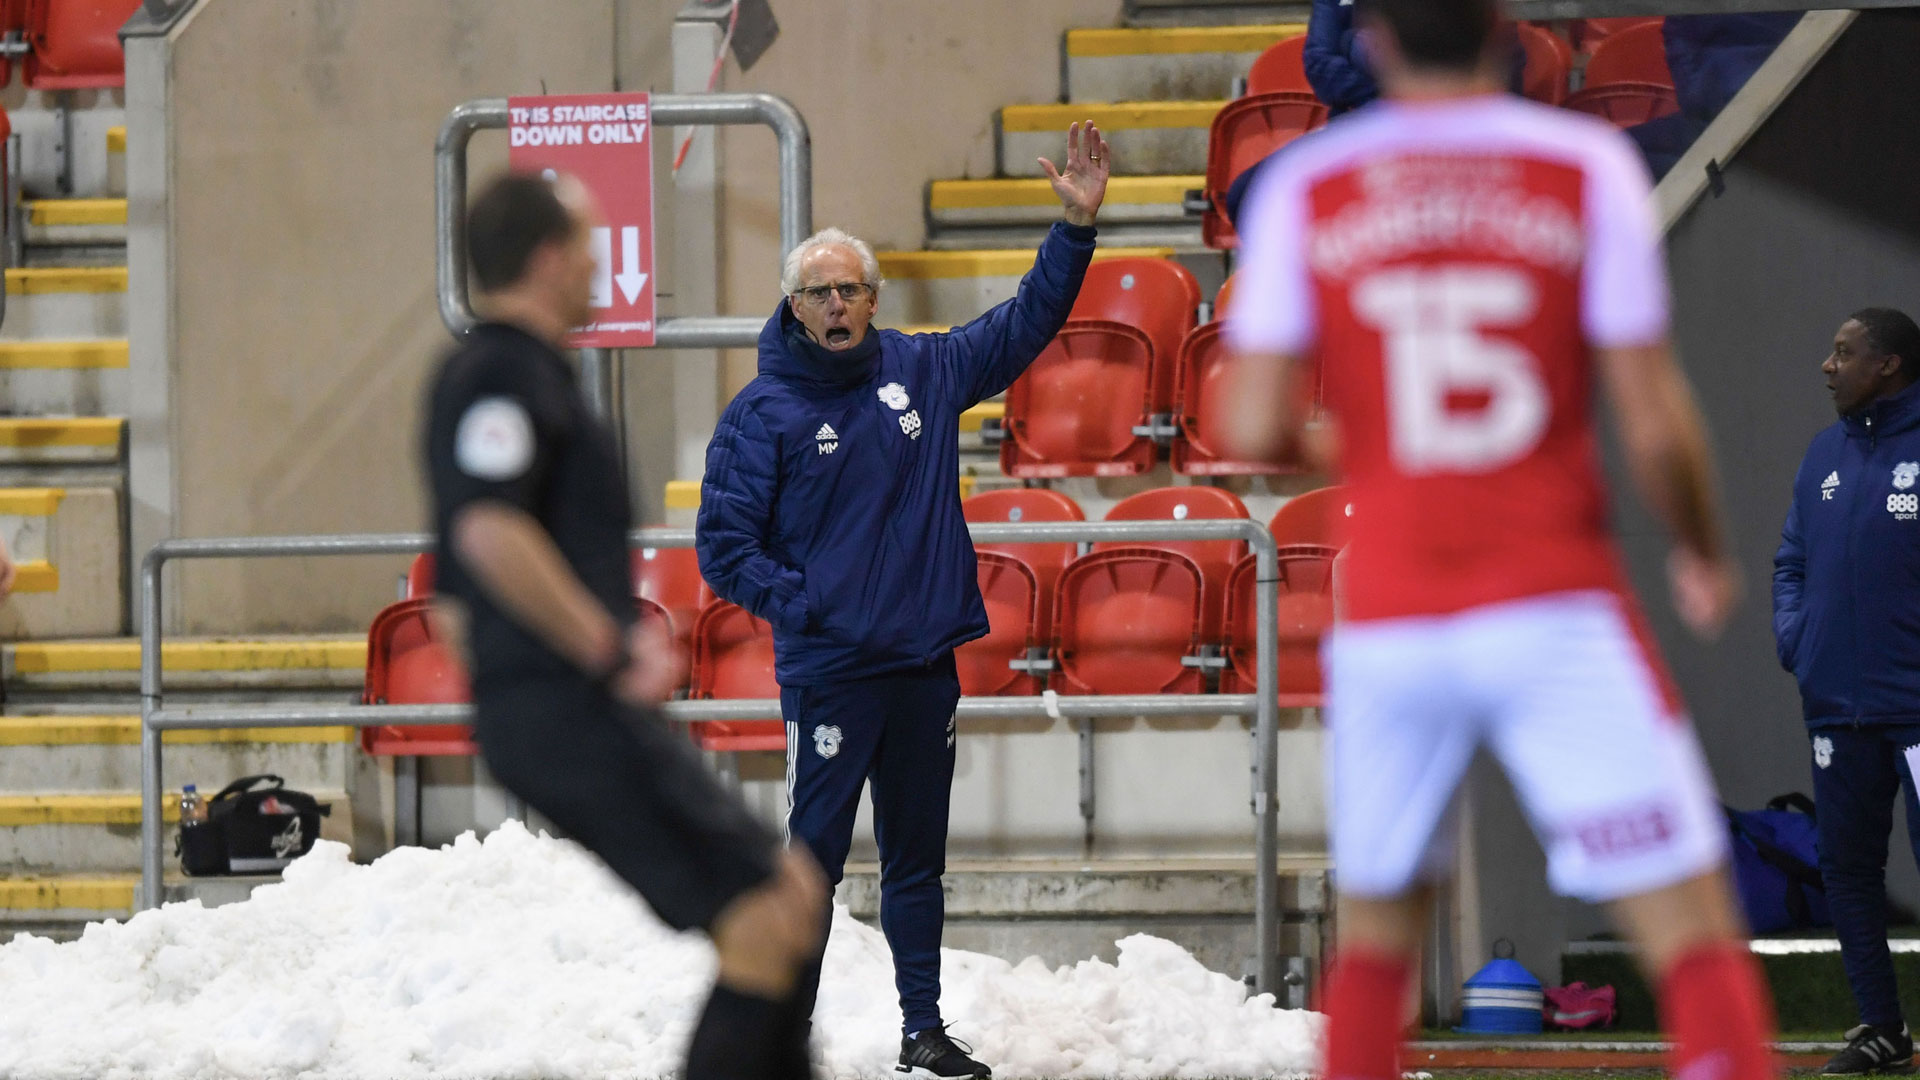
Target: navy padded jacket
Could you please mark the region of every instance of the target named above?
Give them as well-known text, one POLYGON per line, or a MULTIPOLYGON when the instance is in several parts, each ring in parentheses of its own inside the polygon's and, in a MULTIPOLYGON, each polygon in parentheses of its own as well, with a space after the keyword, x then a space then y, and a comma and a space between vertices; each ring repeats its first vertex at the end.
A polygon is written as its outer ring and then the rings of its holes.
POLYGON ((958 429, 961 412, 1006 389, 1056 336, 1074 303, 1094 248, 1094 228, 1055 224, 1014 297, 952 332, 914 335, 879 329, 879 353, 865 364, 832 372, 788 347, 787 335, 796 320, 784 300, 761 334, 758 375, 726 407, 708 448, 697 527, 697 550, 702 573, 717 594, 768 621, 774 629, 777 679, 782 686, 805 686, 925 667, 958 645, 986 634, 988 625, 959 494, 958 429))

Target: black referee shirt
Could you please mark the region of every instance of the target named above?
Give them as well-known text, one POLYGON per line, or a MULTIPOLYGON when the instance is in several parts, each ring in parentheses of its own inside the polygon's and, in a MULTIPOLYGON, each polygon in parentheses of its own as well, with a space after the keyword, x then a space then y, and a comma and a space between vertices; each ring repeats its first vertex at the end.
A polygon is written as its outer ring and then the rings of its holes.
POLYGON ((461 509, 476 501, 493 500, 524 510, 546 528, 568 565, 623 628, 635 619, 626 536, 631 522, 623 471, 613 433, 587 406, 571 365, 562 354, 523 330, 503 323, 482 323, 442 362, 430 390, 424 452, 433 498, 437 553, 437 590, 466 605, 475 692, 484 694, 490 685, 532 678, 582 678, 586 675, 497 607, 469 574, 451 546, 451 522, 461 509))

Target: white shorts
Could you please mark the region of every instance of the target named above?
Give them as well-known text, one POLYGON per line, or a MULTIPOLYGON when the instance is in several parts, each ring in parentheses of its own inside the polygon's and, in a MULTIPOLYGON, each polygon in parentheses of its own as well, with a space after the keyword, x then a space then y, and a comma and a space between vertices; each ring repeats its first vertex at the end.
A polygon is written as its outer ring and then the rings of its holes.
POLYGON ((1455 794, 1477 748, 1484 743, 1503 766, 1549 859, 1549 883, 1561 894, 1599 903, 1671 885, 1713 869, 1726 859, 1726 826, 1690 724, 1666 700, 1659 677, 1618 596, 1580 591, 1499 604, 1445 616, 1400 618, 1339 625, 1325 644, 1332 853, 1340 889, 1353 896, 1389 898, 1451 873, 1457 835, 1455 794))

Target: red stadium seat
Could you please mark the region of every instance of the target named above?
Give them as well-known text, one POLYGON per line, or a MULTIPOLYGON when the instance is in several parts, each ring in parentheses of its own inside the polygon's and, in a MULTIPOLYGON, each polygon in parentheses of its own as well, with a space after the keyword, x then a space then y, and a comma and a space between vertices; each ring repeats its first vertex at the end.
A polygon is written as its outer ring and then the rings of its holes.
MULTIPOLYGON (((472 700, 463 664, 446 642, 438 637, 429 616, 429 598, 404 599, 383 609, 370 625, 363 702, 367 704, 459 704, 472 700)), ((469 725, 404 725, 362 729, 362 744, 368 754, 434 756, 469 755, 475 751, 469 725)))
MULTIPOLYGON (((963 515, 967 522, 1077 522, 1085 520, 1083 511, 1072 499, 1059 492, 1037 488, 1017 488, 978 493, 963 501, 963 515)), ((975 546, 979 553, 995 552, 1015 558, 1032 570, 1038 586, 1038 606, 1036 614, 1036 636, 1038 643, 1051 640, 1054 587, 1060 573, 1078 554, 1077 543, 988 543, 975 546)))
MULTIPOLYGON (((1104 518, 1108 521, 1247 519, 1249 512, 1238 497, 1223 489, 1199 486, 1162 488, 1136 494, 1118 502, 1104 518)), ((1226 582, 1232 568, 1248 551, 1244 541, 1225 541, 1145 541, 1136 543, 1095 545, 1094 550, 1145 547, 1182 554, 1199 569, 1205 586, 1200 631, 1206 641, 1218 640, 1226 582)))
MULTIPOLYGON (((11 34, 24 34, 27 28, 27 0, 0 0, 0 36, 11 34)), ((0 89, 11 83, 14 62, 12 56, 0 56, 0 89)), ((10 127, 6 134, 11 133, 10 127)))
POLYGON ((1679 107, 1673 87, 1653 84, 1615 83, 1602 86, 1589 86, 1570 95, 1564 104, 1566 108, 1604 118, 1620 128, 1629 127, 1675 113, 1679 107))
POLYGON ((1305 35, 1300 35, 1282 40, 1268 47, 1258 56, 1249 70, 1247 78, 1247 96, 1279 92, 1295 92, 1314 93, 1304 66, 1305 35))
POLYGON ((1212 318, 1217 321, 1223 318, 1229 307, 1235 284, 1235 276, 1230 274, 1217 292, 1213 302, 1212 318))
POLYGON ((1583 89, 1624 84, 1643 84, 1664 86, 1671 89, 1674 83, 1665 52, 1663 25, 1659 22, 1650 22, 1617 31, 1608 36, 1593 50, 1584 70, 1583 89))
MULTIPOLYGON (((1338 553, 1336 548, 1307 545, 1281 547, 1278 553, 1279 591, 1277 614, 1279 666, 1278 693, 1287 707, 1316 707, 1323 690, 1319 654, 1320 639, 1333 623, 1333 561, 1338 553)), ((1251 693, 1257 689, 1257 558, 1250 554, 1235 567, 1229 583, 1226 651, 1228 666, 1221 679, 1222 693, 1251 693)))
POLYGON ((405 599, 416 599, 428 597, 433 594, 436 580, 436 558, 434 552, 421 552, 414 557, 409 566, 405 581, 405 599))
MULTIPOLYGON (((693 634, 693 699, 744 699, 779 698, 780 690, 774 676, 774 654, 771 625, 730 602, 715 600, 700 613, 693 634)), ((692 736, 701 749, 723 751, 783 750, 787 746, 784 723, 777 721, 710 721, 690 724, 692 736)))
POLYGON ((1622 31, 1647 24, 1660 25, 1664 21, 1662 16, 1625 16, 1621 17, 1578 19, 1570 21, 1569 29, 1574 47, 1583 52, 1591 53, 1599 43, 1622 31))
POLYGON ((1201 292, 1197 279, 1186 267, 1171 259, 1142 257, 1101 260, 1090 265, 1079 295, 1069 315, 1069 325, 1078 320, 1095 320, 1125 324, 1144 332, 1153 346, 1152 379, 1153 394, 1150 412, 1165 412, 1171 410, 1173 368, 1181 342, 1196 323, 1201 292))
POLYGON ((691 651, 693 629, 703 608, 714 599, 714 595, 701 576, 695 551, 690 548, 639 548, 631 553, 631 569, 635 596, 655 603, 668 615, 677 644, 691 651))
POLYGON ((1011 668, 1008 662, 1026 657, 1029 649, 1044 639, 1038 638, 1039 583, 1034 571, 1015 557, 990 551, 979 551, 978 578, 990 625, 988 636, 960 646, 954 653, 963 695, 974 696, 1035 695, 1045 688, 1038 677, 1011 668))
POLYGON ((1516 28, 1526 57, 1523 81, 1524 95, 1533 100, 1555 106, 1563 104, 1568 92, 1568 81, 1573 67, 1573 50, 1569 42, 1558 34, 1536 24, 1522 23, 1516 28))
MULTIPOLYGON (((1229 458, 1224 449, 1225 434, 1219 426, 1234 389, 1223 322, 1216 321, 1197 328, 1184 342, 1178 367, 1175 418, 1180 431, 1171 448, 1172 469, 1178 474, 1193 476, 1242 475, 1274 475, 1300 471, 1298 463, 1248 462, 1229 458)), ((1313 387, 1303 385, 1302 392, 1317 393, 1313 387)))
POLYGON ((1203 242, 1209 247, 1223 250, 1237 247, 1237 235, 1225 211, 1225 198, 1234 180, 1248 169, 1301 136, 1326 124, 1328 108, 1309 92, 1281 91, 1248 96, 1229 103, 1216 114, 1210 128, 1204 195, 1208 205, 1202 217, 1203 242))
POLYGON ((1331 486, 1314 490, 1292 498, 1280 507, 1269 523, 1269 530, 1279 547, 1307 545, 1341 548, 1346 544, 1346 523, 1353 513, 1345 487, 1331 486))
POLYGON ((119 87, 124 85, 124 55, 118 33, 143 0, 26 0, 26 34, 32 49, 24 64, 25 82, 32 89, 74 89, 119 87))
POLYGON ((1005 475, 1022 478, 1137 475, 1153 468, 1157 448, 1148 436, 1135 434, 1135 428, 1150 422, 1154 349, 1146 333, 1130 325, 1092 320, 1071 320, 1006 393, 1000 461, 1005 475))
POLYGON ((1118 547, 1080 557, 1062 574, 1057 588, 1055 650, 1063 694, 1197 693, 1205 688, 1202 670, 1181 663, 1201 643, 1200 626, 1206 592, 1199 566, 1178 552, 1142 547, 1118 547))

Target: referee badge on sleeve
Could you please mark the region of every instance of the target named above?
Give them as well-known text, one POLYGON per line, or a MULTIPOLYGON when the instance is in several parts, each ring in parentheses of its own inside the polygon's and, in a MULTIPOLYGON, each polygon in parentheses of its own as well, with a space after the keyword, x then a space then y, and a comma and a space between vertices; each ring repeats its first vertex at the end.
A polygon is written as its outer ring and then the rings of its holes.
POLYGON ((524 474, 532 463, 535 449, 531 418, 520 402, 508 397, 495 396, 475 400, 461 417, 455 434, 455 460, 461 471, 477 479, 492 481, 512 480, 524 474))

